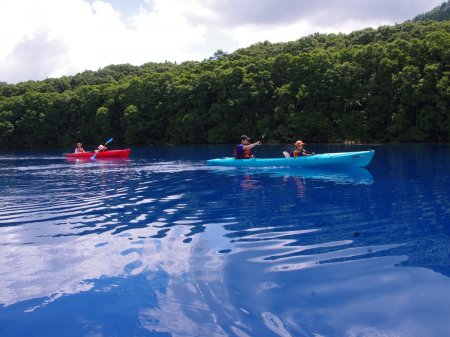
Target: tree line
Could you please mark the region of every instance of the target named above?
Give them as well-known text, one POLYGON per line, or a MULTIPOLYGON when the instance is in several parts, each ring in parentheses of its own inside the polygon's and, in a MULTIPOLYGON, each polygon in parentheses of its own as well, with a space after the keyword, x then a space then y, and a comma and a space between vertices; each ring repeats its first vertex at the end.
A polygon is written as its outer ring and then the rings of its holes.
POLYGON ((431 20, 438 21, 449 20, 450 18, 450 0, 447 0, 447 2, 443 2, 441 5, 434 8, 430 11, 429 12, 418 15, 413 19, 413 21, 426 20, 431 20))
POLYGON ((86 71, 73 76, 11 84, 0 82, 0 148, 71 147, 77 140, 87 144, 96 144, 112 136, 117 144, 128 145, 175 144, 212 144, 236 142, 240 134, 261 135, 268 129, 267 140, 274 142, 291 142, 299 137, 310 142, 448 142, 450 138, 450 69, 450 21, 417 20, 375 29, 368 28, 347 34, 315 34, 287 43, 262 42, 229 54, 219 50, 210 58, 200 62, 168 63, 148 63, 141 66, 123 65, 112 65, 96 71, 86 71))

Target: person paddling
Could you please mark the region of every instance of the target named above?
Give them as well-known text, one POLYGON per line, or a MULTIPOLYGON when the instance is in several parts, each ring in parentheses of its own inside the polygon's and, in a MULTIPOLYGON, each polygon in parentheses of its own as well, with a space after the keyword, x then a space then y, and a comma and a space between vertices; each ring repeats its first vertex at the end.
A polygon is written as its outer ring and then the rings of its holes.
POLYGON ((81 153, 85 152, 85 151, 82 146, 82 143, 77 143, 76 146, 75 151, 73 152, 77 153, 81 153))
POLYGON ((310 152, 306 151, 303 147, 304 143, 300 140, 297 140, 295 143, 295 148, 289 153, 290 157, 308 156, 311 155, 315 154, 314 152, 310 152))
POLYGON ((107 149, 106 145, 104 145, 100 144, 95 152, 102 152, 107 150, 107 149))
POLYGON ((104 145, 100 144, 97 149, 96 149, 94 154, 91 158, 92 160, 96 160, 96 157, 99 152, 103 152, 108 150, 107 149, 106 145, 112 141, 113 141, 113 139, 112 137, 108 139, 104 145))
POLYGON ((254 157, 251 152, 251 149, 258 145, 261 145, 261 141, 258 141, 254 143, 250 143, 250 139, 247 135, 243 135, 239 138, 241 139, 241 143, 236 145, 234 148, 234 157, 237 159, 248 159, 254 157))

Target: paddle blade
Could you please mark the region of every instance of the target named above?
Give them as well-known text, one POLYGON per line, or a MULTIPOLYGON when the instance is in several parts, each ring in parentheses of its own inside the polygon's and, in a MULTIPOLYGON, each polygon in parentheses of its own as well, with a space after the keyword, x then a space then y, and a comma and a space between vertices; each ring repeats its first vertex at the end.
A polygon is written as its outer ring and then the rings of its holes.
POLYGON ((261 138, 262 139, 264 139, 267 134, 269 130, 268 127, 265 132, 261 138))
POLYGON ((112 141, 113 141, 113 138, 110 138, 110 140, 109 138, 105 144, 105 146, 112 141))

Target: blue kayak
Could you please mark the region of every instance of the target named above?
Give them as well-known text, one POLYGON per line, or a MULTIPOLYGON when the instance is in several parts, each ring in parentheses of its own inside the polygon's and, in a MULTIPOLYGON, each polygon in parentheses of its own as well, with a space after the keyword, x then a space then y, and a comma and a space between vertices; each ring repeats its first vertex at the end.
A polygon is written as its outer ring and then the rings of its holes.
POLYGON ((207 165, 212 166, 252 167, 268 167, 272 166, 279 167, 356 167, 364 167, 368 165, 374 156, 375 150, 370 150, 368 151, 349 152, 317 154, 308 156, 283 158, 285 157, 275 158, 262 158, 236 159, 233 157, 227 157, 207 160, 207 165))

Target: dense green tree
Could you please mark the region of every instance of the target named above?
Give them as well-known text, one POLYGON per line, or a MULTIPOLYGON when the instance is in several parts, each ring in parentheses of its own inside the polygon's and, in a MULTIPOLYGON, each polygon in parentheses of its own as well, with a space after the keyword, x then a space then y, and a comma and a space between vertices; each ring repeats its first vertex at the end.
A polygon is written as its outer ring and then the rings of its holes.
POLYGON ((426 13, 422 14, 419 15, 414 18, 414 21, 427 20, 431 20, 440 21, 449 20, 450 18, 450 0, 446 1, 448 2, 443 2, 441 5, 434 8, 430 11, 426 13))
POLYGON ((450 68, 450 21, 432 21, 428 20, 407 21, 398 25, 364 29, 348 34, 315 34, 287 43, 262 42, 229 54, 219 50, 210 58, 200 62, 166 63, 147 63, 141 66, 123 65, 111 65, 96 71, 86 71, 73 76, 11 84, 0 82, 0 148, 72 146, 77 140, 87 145, 97 145, 109 137, 114 137, 116 145, 227 143, 235 142, 242 132, 257 137, 270 130, 266 139, 275 142, 291 142, 299 137, 309 142, 378 142, 383 141, 406 142, 448 142, 450 138, 450 91, 449 86, 450 68))
POLYGON ((6 146, 10 145, 11 138, 14 132, 13 115, 14 114, 10 111, 1 111, 0 114, 0 133, 3 137, 0 137, 0 146, 6 147, 6 146))

